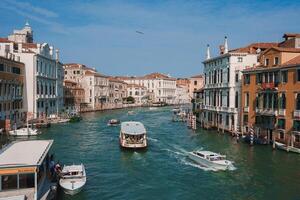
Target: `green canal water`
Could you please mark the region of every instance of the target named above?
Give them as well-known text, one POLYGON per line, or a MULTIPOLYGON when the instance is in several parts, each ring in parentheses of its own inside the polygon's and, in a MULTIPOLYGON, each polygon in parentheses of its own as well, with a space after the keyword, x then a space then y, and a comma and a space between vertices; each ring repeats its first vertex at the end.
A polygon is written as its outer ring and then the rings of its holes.
POLYGON ((59 192, 59 199, 86 200, 106 199, 119 200, 132 199, 136 200, 171 199, 251 199, 300 199, 300 155, 285 152, 278 150, 273 151, 271 146, 256 146, 252 147, 242 142, 238 143, 232 138, 225 134, 219 134, 215 131, 198 130, 195 132, 187 128, 184 123, 171 121, 172 114, 169 108, 160 108, 154 111, 144 108, 138 108, 135 115, 127 115, 128 110, 119 110, 84 114, 80 123, 54 125, 48 129, 44 129, 42 134, 37 139, 54 139, 52 150, 55 154, 55 158, 66 164, 79 163, 84 163, 87 174, 87 183, 82 192, 74 196, 69 196, 59 192), (145 126, 148 132, 149 147, 146 151, 140 152, 124 151, 120 149, 118 141, 119 127, 107 127, 107 121, 112 118, 117 118, 122 121, 131 120, 141 121, 145 126), (186 156, 186 152, 196 149, 203 149, 226 154, 228 159, 233 161, 236 169, 229 171, 213 171, 201 167, 189 160, 186 156))

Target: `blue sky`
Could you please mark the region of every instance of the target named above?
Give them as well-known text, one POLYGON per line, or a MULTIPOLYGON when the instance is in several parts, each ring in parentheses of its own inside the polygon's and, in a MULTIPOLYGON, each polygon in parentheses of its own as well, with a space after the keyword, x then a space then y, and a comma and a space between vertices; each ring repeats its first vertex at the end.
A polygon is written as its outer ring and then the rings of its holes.
POLYGON ((105 1, 51 0, 28 1, 14 0, 0 0, 1 15, 0 22, 0 36, 5 37, 15 29, 19 29, 23 27, 27 19, 34 30, 34 39, 38 42, 47 42, 60 49, 62 62, 78 62, 96 68, 102 73, 112 75, 140 75, 152 72, 161 72, 177 77, 186 77, 203 72, 201 61, 205 58, 206 44, 211 44, 212 55, 217 55, 219 45, 223 43, 224 35, 228 35, 229 48, 236 48, 252 42, 280 42, 284 32, 300 32, 300 1, 287 1, 283 0, 265 1, 238 1, 228 0, 224 1, 180 0, 172 0, 168 1, 156 0, 147 1, 137 0, 120 1, 110 0, 105 1), (139 34, 135 32, 140 31, 145 34, 139 34))

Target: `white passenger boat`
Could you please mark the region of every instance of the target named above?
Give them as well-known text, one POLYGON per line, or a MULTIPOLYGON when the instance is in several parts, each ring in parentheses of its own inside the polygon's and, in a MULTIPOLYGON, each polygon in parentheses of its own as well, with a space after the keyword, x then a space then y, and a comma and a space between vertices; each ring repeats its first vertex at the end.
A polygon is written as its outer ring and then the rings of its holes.
POLYGON ((157 110, 159 108, 155 107, 149 107, 149 110, 157 110))
POLYGON ((26 127, 22 128, 16 129, 9 131, 9 135, 14 136, 33 136, 38 134, 38 130, 36 129, 34 129, 29 127, 26 127))
POLYGON ((232 166, 232 162, 228 160, 224 159, 227 157, 224 155, 219 154, 209 151, 194 151, 188 153, 188 157, 191 159, 195 162, 201 165, 206 167, 210 167, 219 170, 224 170, 229 169, 230 166, 232 166))
POLYGON ((288 152, 290 152, 299 153, 300 155, 300 149, 295 147, 289 146, 288 146, 285 144, 279 142, 275 142, 275 146, 279 149, 284 150, 288 152))
POLYGON ((59 181, 60 186, 61 186, 66 194, 74 195, 80 192, 85 184, 86 184, 86 174, 85 169, 83 164, 79 165, 76 165, 64 166, 61 172, 61 177, 59 181))
POLYGON ((120 146, 124 148, 131 148, 135 149, 142 148, 146 148, 147 146, 146 130, 144 126, 141 122, 129 121, 131 122, 122 122, 121 125, 120 135, 119 138, 120 146))

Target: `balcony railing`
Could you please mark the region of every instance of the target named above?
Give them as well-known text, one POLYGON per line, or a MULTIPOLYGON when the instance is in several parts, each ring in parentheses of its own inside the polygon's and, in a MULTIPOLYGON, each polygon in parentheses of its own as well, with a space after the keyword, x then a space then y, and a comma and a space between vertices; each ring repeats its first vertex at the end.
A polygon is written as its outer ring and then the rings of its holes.
POLYGON ((293 114, 294 117, 296 118, 300 118, 300 110, 295 110, 293 114))
POLYGON ((285 116, 286 114, 286 110, 284 109, 279 109, 278 114, 281 116, 285 116))

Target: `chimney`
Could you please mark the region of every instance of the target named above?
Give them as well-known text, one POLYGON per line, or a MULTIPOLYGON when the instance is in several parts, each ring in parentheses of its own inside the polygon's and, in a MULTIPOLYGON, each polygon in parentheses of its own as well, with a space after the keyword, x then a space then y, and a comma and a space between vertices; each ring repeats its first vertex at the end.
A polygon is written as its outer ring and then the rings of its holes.
POLYGON ((22 53, 22 43, 18 43, 18 53, 22 53))
POLYGON ((53 46, 50 46, 49 49, 50 49, 49 53, 51 58, 53 58, 53 46))
POLYGON ((55 55, 56 61, 59 61, 59 50, 57 48, 56 51, 55 50, 56 53, 56 57, 55 55))
POLYGON ((41 44, 37 43, 37 49, 39 55, 41 51, 41 44))
POLYGON ((225 36, 224 49, 224 54, 228 53, 228 47, 227 36, 225 36))
POLYGON ((210 59, 210 47, 208 43, 207 45, 206 58, 207 60, 210 59))

